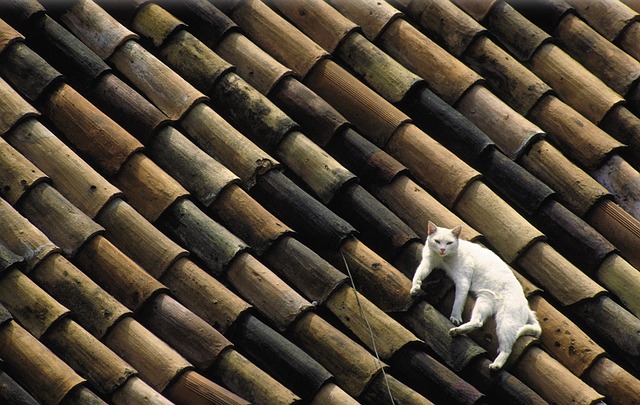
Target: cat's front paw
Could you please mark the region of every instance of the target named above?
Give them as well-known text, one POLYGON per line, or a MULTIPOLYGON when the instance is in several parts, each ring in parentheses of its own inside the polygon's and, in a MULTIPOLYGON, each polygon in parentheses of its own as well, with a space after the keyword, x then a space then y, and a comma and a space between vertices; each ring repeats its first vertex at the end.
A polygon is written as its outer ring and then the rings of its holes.
POLYGON ((497 364, 495 361, 489 365, 490 372, 491 371, 497 371, 501 369, 502 367, 502 365, 501 364, 497 364))
POLYGON ((452 328, 449 330, 449 334, 451 337, 455 337, 459 335, 460 335, 459 329, 456 327, 457 328, 452 328))
POLYGON ((451 323, 452 323, 456 326, 458 326, 462 324, 462 320, 461 316, 453 315, 451 315, 450 319, 451 323))
POLYGON ((410 291, 410 295, 413 297, 415 297, 419 295, 422 291, 422 289, 420 285, 413 285, 410 291))

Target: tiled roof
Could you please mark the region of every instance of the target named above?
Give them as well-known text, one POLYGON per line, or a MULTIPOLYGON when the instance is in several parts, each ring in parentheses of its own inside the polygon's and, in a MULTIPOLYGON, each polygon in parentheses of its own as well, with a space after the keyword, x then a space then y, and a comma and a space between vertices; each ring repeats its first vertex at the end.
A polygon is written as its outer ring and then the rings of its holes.
POLYGON ((0 403, 86 404, 399 403, 633 404, 640 398, 640 59, 640 3, 632 0, 537 1, 409 0, 199 0, 175 1, 9 0, 0 7, 0 403), (420 298, 410 297, 411 278, 418 264, 429 220, 444 226, 464 225, 463 238, 487 245, 511 265, 543 327, 540 339, 520 338, 504 370, 488 371, 497 347, 494 321, 469 337, 449 337, 452 284, 441 272, 430 277, 420 298))

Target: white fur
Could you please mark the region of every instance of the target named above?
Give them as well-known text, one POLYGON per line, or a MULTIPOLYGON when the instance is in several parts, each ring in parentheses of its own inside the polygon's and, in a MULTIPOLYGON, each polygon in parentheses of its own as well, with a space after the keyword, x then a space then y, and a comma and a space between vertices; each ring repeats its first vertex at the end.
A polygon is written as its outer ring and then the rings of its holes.
POLYGON ((461 226, 452 229, 440 228, 429 221, 428 237, 422 255, 422 260, 414 276, 410 295, 417 295, 421 290, 422 281, 436 268, 442 268, 455 284, 455 297, 450 320, 456 326, 449 331, 451 336, 465 334, 481 327, 490 316, 495 315, 497 327, 496 332, 499 344, 498 355, 490 367, 493 371, 503 367, 517 338, 524 335, 539 337, 542 332, 534 312, 530 310, 521 286, 508 266, 492 251, 474 243, 459 239, 461 226), (462 323, 462 312, 469 290, 477 297, 469 322, 462 323))

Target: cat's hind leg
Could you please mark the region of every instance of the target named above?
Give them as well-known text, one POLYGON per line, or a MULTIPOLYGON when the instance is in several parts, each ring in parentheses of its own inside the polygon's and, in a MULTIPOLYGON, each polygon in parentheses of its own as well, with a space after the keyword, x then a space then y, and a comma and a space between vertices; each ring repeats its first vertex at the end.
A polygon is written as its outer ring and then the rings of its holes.
POLYGON ((476 302, 472 311, 471 318, 468 322, 462 324, 449 330, 449 334, 452 336, 457 336, 461 334, 465 334, 482 327, 488 318, 493 315, 493 299, 481 295, 477 297, 476 302))
POLYGON ((506 362, 512 351, 513 346, 519 336, 520 328, 511 322, 505 321, 497 318, 496 332, 499 345, 498 350, 498 354, 494 361, 489 366, 490 370, 498 370, 502 368, 506 362))

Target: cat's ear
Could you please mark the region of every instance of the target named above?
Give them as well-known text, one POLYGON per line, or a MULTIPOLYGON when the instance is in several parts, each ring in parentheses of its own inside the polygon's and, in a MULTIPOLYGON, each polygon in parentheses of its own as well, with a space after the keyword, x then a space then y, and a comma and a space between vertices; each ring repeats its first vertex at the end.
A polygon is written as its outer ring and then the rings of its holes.
POLYGON ((432 235, 433 234, 437 231, 437 227, 433 222, 429 221, 428 221, 428 235, 432 235))
POLYGON ((462 226, 456 226, 456 227, 452 229, 452 234, 457 238, 459 238, 462 230, 462 226))

